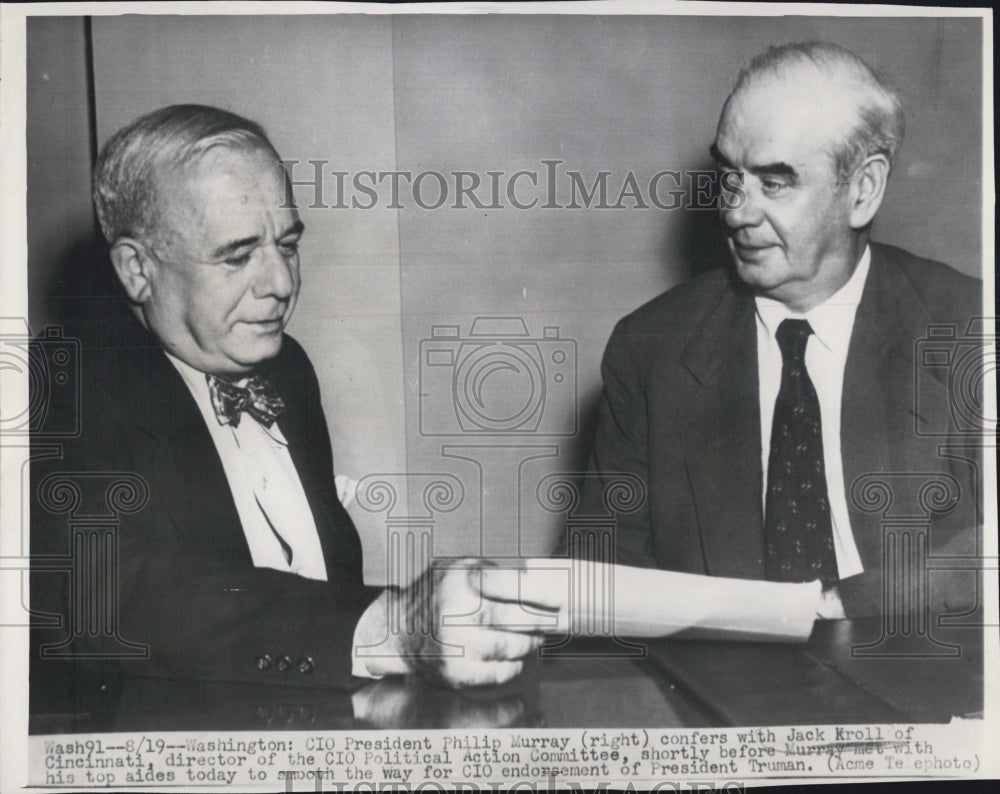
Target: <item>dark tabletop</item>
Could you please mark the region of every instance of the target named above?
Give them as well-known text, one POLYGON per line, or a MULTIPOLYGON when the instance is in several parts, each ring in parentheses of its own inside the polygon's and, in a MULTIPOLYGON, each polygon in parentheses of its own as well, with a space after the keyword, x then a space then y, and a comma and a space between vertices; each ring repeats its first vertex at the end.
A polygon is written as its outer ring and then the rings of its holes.
POLYGON ((71 681, 32 681, 30 733, 286 729, 301 730, 523 727, 667 727, 906 722, 946 722, 953 716, 979 716, 983 708, 982 632, 973 628, 934 629, 929 635, 888 629, 877 621, 820 621, 806 644, 761 644, 677 639, 646 641, 588 639, 551 643, 517 680, 505 685, 455 691, 437 688, 419 680, 392 677, 362 685, 353 692, 240 684, 186 682, 136 678, 117 680, 78 670, 71 681))

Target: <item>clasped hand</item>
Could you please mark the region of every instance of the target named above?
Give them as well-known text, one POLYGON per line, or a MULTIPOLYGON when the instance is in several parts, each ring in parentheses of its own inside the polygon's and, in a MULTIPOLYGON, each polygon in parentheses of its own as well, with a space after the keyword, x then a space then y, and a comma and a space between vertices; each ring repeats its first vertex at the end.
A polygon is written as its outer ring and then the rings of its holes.
POLYGON ((486 560, 466 559, 432 566, 408 588, 388 588, 374 606, 384 616, 385 624, 380 630, 371 628, 363 634, 380 633, 386 653, 368 657, 366 664, 370 674, 416 673, 434 682, 452 687, 500 684, 520 674, 526 659, 541 646, 544 631, 556 626, 559 603, 553 596, 525 585, 529 572, 505 570, 486 560))

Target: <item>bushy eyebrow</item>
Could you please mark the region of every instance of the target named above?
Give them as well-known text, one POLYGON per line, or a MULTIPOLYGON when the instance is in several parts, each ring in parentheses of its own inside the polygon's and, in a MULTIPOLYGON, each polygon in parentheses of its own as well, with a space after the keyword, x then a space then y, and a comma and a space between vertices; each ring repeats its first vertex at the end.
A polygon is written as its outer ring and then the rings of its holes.
MULTIPOLYGON (((259 235, 255 235, 230 241, 222 245, 214 250, 211 255, 213 259, 218 259, 225 258, 246 247, 252 247, 259 243, 261 239, 259 235)), ((278 239, 283 239, 288 236, 301 234, 305 230, 305 225, 301 220, 297 220, 295 223, 279 235, 278 239)))
MULTIPOLYGON (((799 175, 792 165, 782 162, 747 166, 746 171, 756 176, 780 176, 787 177, 793 180, 797 180, 799 175)), ((717 164, 727 169, 739 170, 729 159, 722 154, 714 142, 710 147, 710 154, 717 164)))
POLYGON ((798 179, 798 174, 792 165, 782 162, 776 162, 762 165, 748 166, 747 170, 755 176, 778 176, 787 177, 793 181, 798 179))
POLYGON ((224 258, 229 256, 242 248, 252 246, 258 243, 260 239, 259 235, 230 241, 215 249, 211 255, 212 259, 224 258))

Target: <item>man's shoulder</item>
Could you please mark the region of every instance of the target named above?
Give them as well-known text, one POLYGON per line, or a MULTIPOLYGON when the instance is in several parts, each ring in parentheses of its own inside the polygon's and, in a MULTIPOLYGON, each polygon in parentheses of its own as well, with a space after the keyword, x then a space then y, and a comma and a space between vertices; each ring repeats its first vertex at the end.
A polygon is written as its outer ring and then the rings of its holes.
POLYGON ((742 287, 735 281, 732 271, 727 268, 718 268, 706 272, 694 278, 679 283, 642 305, 620 320, 616 329, 618 333, 663 335, 679 331, 687 333, 698 326, 706 314, 712 311, 723 299, 740 296, 742 287))
POLYGON ((872 266, 880 276, 889 279, 900 278, 905 286, 909 288, 931 320, 938 322, 950 322, 958 318, 970 318, 980 313, 982 306, 982 281, 959 272, 945 263, 915 255, 903 249, 886 244, 872 243, 872 266))
POLYGON ((280 351, 275 358, 263 365, 264 373, 275 382, 275 385, 283 384, 287 388, 298 388, 316 381, 315 371, 308 355, 300 343, 292 335, 284 333, 280 351))

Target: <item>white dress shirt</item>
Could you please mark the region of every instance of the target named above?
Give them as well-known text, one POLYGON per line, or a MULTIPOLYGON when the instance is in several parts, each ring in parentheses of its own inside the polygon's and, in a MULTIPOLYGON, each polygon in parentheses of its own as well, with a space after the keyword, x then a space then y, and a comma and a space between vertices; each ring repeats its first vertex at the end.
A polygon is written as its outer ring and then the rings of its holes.
POLYGON ((766 492, 773 413, 780 386, 783 360, 775 335, 780 322, 788 318, 808 320, 813 332, 808 339, 805 356, 806 368, 816 390, 820 408, 826 481, 839 579, 844 579, 864 572, 850 524, 842 462, 840 429, 844 374, 855 317, 870 266, 870 249, 866 248, 851 278, 830 298, 803 314, 796 313, 780 302, 764 297, 756 297, 756 316, 762 463, 763 472, 762 499, 766 506, 766 492))

